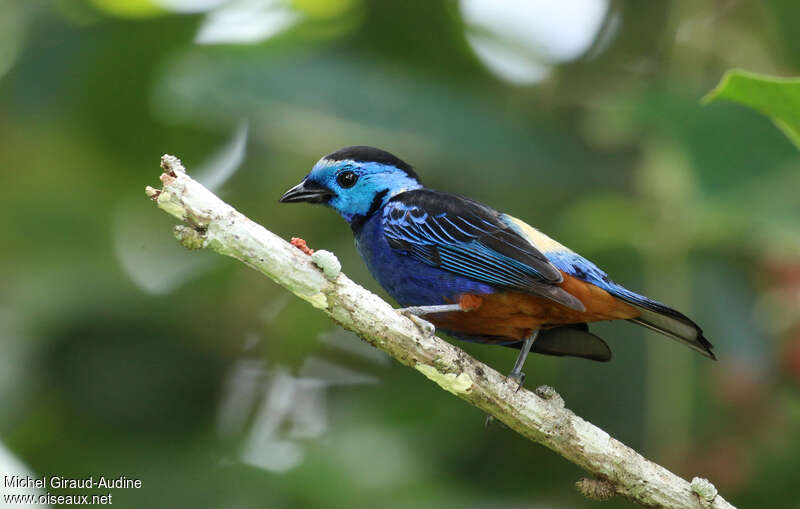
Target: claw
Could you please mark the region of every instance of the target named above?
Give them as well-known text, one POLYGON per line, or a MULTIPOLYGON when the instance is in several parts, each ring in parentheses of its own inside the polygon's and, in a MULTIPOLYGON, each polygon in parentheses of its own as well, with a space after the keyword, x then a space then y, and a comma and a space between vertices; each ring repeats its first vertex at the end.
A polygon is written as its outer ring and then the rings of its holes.
POLYGON ((396 309, 396 311, 412 320, 423 333, 429 337, 434 335, 435 331, 435 327, 429 322, 420 317, 425 315, 444 312, 461 311, 463 310, 459 304, 448 304, 444 305, 415 306, 396 309))
POLYGON ((402 309, 397 311, 410 319, 426 337, 432 337, 435 333, 435 329, 434 325, 415 314, 411 312, 402 309))
POLYGON ((484 426, 486 428, 488 428, 493 425, 497 425, 503 428, 507 428, 507 427, 504 423, 500 421, 495 419, 492 415, 488 414, 487 414, 485 419, 484 426))
POLYGON ((524 384, 526 377, 525 373, 521 372, 513 372, 508 375, 508 379, 515 381, 518 385, 518 386, 515 392, 518 392, 519 390, 524 384))
MULTIPOLYGON (((524 384, 526 377, 525 373, 521 372, 512 372, 506 377, 510 380, 515 382, 519 385, 514 392, 518 392, 524 384)), ((485 419, 484 426, 486 428, 495 423, 495 420, 493 416, 489 414, 487 414, 485 419)))
MULTIPOLYGON (((538 330, 534 330, 529 337, 525 339, 513 368, 507 377, 508 379, 517 382, 517 387, 515 392, 518 392, 525 382, 526 376, 522 369, 526 358, 538 334, 538 330)), ((494 422, 494 418, 490 415, 487 415, 484 426, 487 427, 494 422)))

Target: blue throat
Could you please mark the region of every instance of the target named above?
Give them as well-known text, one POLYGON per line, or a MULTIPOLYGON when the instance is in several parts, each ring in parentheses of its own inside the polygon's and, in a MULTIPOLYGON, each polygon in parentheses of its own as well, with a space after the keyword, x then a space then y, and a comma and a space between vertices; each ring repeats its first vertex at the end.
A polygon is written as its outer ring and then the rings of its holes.
POLYGON ((350 226, 354 233, 358 233, 363 227, 367 220, 376 215, 382 208, 391 196, 389 196, 389 189, 385 189, 375 194, 368 210, 363 214, 346 214, 341 212, 342 217, 350 224, 350 226))

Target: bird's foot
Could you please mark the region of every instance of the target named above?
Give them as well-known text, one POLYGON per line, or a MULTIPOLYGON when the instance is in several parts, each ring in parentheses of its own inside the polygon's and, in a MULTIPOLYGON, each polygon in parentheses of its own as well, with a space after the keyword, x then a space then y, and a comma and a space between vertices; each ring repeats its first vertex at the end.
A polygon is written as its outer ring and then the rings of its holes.
POLYGON ((416 324, 419 329, 427 336, 433 336, 435 332, 435 327, 429 322, 420 317, 430 314, 445 312, 459 311, 463 310, 460 304, 449 304, 445 305, 416 306, 400 308, 395 311, 407 317, 416 324))
POLYGON ((518 392, 519 390, 524 384, 526 377, 525 373, 520 371, 516 372, 512 371, 507 378, 517 383, 517 388, 514 392, 518 392))
POLYGON ((432 337, 435 333, 435 326, 431 323, 425 320, 418 315, 411 312, 406 311, 406 309, 398 309, 399 313, 409 318, 426 337, 432 337))
POLYGON ((489 428, 491 426, 499 426, 503 428, 509 428, 503 422, 496 419, 492 415, 488 414, 487 414, 484 422, 484 426, 485 428, 489 428))
MULTIPOLYGON (((524 384, 526 377, 525 373, 518 371, 512 371, 507 377, 508 379, 513 381, 517 383, 517 387, 515 391, 517 393, 524 384)), ((487 414, 484 424, 487 428, 495 422, 494 416, 487 414)))
MULTIPOLYGON (((515 392, 518 392, 525 382, 526 376, 522 369, 526 358, 529 353, 534 342, 538 335, 538 330, 534 330, 523 342, 520 349, 520 352, 512 369, 507 378, 518 383, 515 392)), ((485 422, 485 427, 487 427, 494 422, 494 418, 490 415, 487 415, 485 422)))

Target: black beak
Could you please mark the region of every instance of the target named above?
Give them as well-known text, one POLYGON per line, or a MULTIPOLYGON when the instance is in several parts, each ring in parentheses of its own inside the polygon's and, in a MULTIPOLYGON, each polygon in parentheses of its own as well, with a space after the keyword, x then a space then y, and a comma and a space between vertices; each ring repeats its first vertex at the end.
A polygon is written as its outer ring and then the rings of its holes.
POLYGON ((295 202, 326 203, 330 198, 334 196, 334 193, 322 185, 304 180, 299 184, 288 190, 279 200, 279 202, 288 203, 295 202))

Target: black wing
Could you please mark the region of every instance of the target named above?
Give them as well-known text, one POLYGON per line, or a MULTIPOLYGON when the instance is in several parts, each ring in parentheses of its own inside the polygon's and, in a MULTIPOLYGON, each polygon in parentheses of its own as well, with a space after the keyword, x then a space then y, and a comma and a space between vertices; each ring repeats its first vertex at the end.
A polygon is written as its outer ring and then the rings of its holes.
POLYGON ((500 212, 479 203, 457 195, 422 189, 402 193, 389 201, 383 210, 383 228, 390 246, 430 265, 479 281, 503 288, 516 290, 545 297, 580 311, 585 309, 580 301, 557 286, 563 279, 561 272, 508 222, 500 212))

